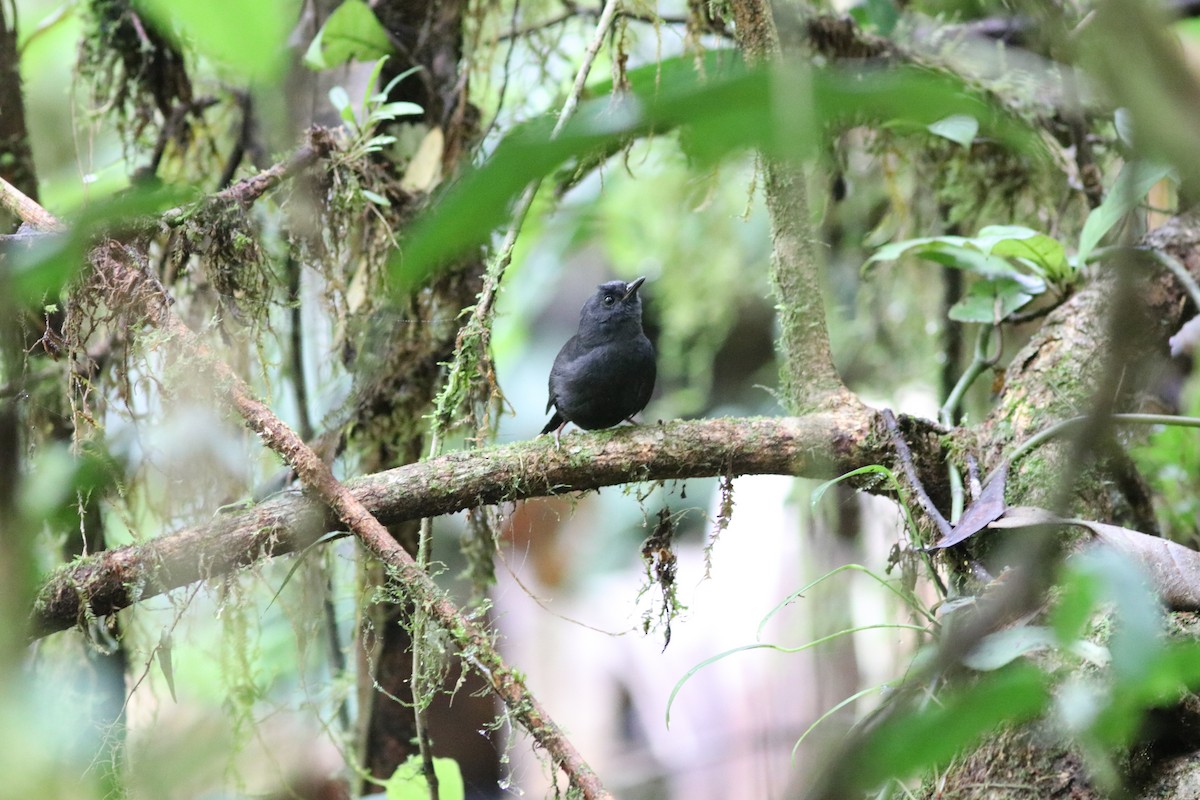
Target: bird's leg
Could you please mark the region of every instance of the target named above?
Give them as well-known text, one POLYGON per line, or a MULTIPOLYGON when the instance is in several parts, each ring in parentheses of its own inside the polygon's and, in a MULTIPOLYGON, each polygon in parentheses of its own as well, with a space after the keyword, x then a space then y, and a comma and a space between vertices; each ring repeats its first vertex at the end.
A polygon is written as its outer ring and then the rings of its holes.
POLYGON ((568 423, 565 419, 564 422, 556 428, 554 433, 556 449, 561 450, 561 433, 568 423))
POLYGON ((629 423, 633 425, 638 425, 639 423, 634 420, 634 415, 627 416, 623 421, 629 423))

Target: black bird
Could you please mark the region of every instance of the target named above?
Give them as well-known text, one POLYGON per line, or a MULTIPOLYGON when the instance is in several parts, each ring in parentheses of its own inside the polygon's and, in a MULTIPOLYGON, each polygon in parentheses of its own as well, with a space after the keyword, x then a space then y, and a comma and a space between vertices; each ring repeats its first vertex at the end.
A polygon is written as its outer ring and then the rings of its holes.
POLYGON ((555 432, 556 444, 568 421, 588 430, 608 428, 632 417, 648 404, 656 378, 655 350, 642 329, 642 303, 637 291, 646 279, 642 277, 630 283, 613 281, 601 284, 583 306, 578 333, 569 339, 557 355, 549 377, 548 412, 552 406, 556 411, 541 433, 555 432))

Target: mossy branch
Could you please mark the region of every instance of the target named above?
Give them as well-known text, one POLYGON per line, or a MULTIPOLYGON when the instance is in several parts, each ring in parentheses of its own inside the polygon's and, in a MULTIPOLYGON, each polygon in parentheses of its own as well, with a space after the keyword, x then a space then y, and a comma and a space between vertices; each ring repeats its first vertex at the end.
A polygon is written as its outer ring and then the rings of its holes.
MULTIPOLYGON (((762 160, 765 200, 772 226, 772 259, 771 278, 780 324, 779 347, 782 362, 780 378, 782 401, 790 413, 804 413, 811 410, 856 402, 834 366, 816 258, 816 236, 811 225, 804 168, 765 156, 762 160)), ((770 63, 780 60, 780 43, 768 0, 733 0, 730 5, 740 47, 749 63, 770 63)))
MULTIPOLYGON (((485 505, 643 481, 753 474, 786 474, 826 479, 865 464, 891 460, 885 438, 874 434, 877 416, 871 414, 827 413, 781 418, 735 418, 674 422, 566 435, 560 451, 549 437, 497 448, 457 452, 347 481, 345 487, 367 513, 387 525, 485 505)), ((302 549, 327 531, 347 528, 320 503, 296 491, 275 496, 252 508, 218 515, 211 523, 83 558, 61 568, 42 587, 31 622, 32 635, 39 636, 74 626, 89 613, 100 616, 197 580, 218 576, 262 558, 302 549)), ((923 464, 935 473, 936 461, 930 456, 923 464)))

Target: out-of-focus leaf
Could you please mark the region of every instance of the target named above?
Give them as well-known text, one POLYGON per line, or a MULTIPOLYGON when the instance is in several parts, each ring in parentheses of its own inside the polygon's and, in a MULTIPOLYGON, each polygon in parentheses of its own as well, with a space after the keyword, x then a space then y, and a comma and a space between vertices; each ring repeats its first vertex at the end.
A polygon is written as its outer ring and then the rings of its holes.
POLYGON ((1049 696, 1047 675, 1029 664, 1015 664, 985 675, 976 684, 940 695, 939 702, 919 710, 891 715, 869 734, 856 754, 851 790, 865 791, 893 778, 901 780, 928 768, 944 765, 958 753, 1001 725, 1024 721, 1037 715, 1045 708, 1049 696))
POLYGON ((985 637, 963 658, 963 662, 967 667, 980 671, 992 671, 1005 666, 1025 654, 1054 647, 1058 643, 1054 633, 1049 628, 1038 626, 1022 625, 992 633, 985 637))
POLYGON ((978 133, 979 127, 979 121, 972 116, 964 114, 956 114, 944 118, 926 126, 930 132, 966 147, 970 146, 978 133))
POLYGON ((1100 241, 1122 218, 1141 203, 1153 185, 1171 173, 1171 168, 1163 164, 1139 160, 1134 160, 1126 163, 1100 205, 1089 213, 1080 235, 1077 260, 1080 265, 1084 264, 1100 241))
POLYGON ((156 659, 173 701, 178 702, 176 693, 172 660, 173 642, 171 633, 169 629, 164 629, 160 637, 159 643, 155 650, 156 659))
POLYGON ((339 66, 353 60, 371 61, 392 54, 394 50, 387 33, 369 6, 362 0, 344 0, 327 19, 313 40, 304 56, 304 63, 313 70, 324 70, 339 66))
POLYGON ((503 140, 487 163, 463 176, 417 224, 390 266, 397 287, 404 292, 423 284, 436 270, 484 243, 488 235, 505 220, 510 202, 526 185, 551 173, 565 161, 608 150, 632 137, 659 134, 686 127, 689 156, 700 162, 710 162, 738 149, 757 148, 771 157, 801 159, 818 154, 827 129, 870 121, 899 120, 918 128, 955 113, 972 114, 990 135, 1006 144, 1032 152, 1036 141, 1027 129, 967 92, 961 84, 923 70, 896 68, 883 71, 752 69, 734 65, 709 73, 706 79, 680 71, 664 71, 651 89, 618 98, 587 101, 556 138, 551 138, 552 122, 540 119, 517 129, 503 140))
POLYGON ((12 245, 0 269, 6 271, 13 301, 21 305, 40 303, 45 299, 54 300, 63 286, 70 281, 83 266, 89 246, 101 231, 120 228, 122 224, 140 217, 158 214, 180 203, 188 195, 176 190, 136 187, 93 203, 78 213, 69 215, 65 221, 67 231, 59 234, 31 236, 29 245, 18 242, 12 245))
POLYGON ((78 494, 102 492, 121 482, 124 467, 108 454, 86 445, 78 455, 70 453, 66 446, 42 447, 32 467, 36 478, 20 482, 18 506, 26 518, 63 531, 78 527, 78 494))
POLYGON ((948 315, 951 319, 962 322, 989 323, 999 322, 1032 300, 1034 295, 1029 293, 1022 282, 1012 278, 999 278, 973 283, 968 289, 966 295, 949 309, 948 315))
POLYGON ((270 81, 278 77, 286 63, 288 34, 297 16, 299 0, 256 0, 250 3, 239 0, 134 0, 135 8, 153 22, 158 30, 180 43, 189 45, 205 56, 246 78, 270 81))
POLYGON ((877 249, 867 261, 864 268, 876 262, 895 260, 906 254, 915 255, 945 266, 966 270, 986 278, 1013 277, 1019 274, 1015 268, 1004 259, 989 254, 970 238, 958 236, 942 236, 918 238, 894 242, 877 249))
POLYGON ((331 103, 338 112, 342 120, 348 124, 352 125, 356 125, 356 120, 349 96, 343 86, 335 85, 329 89, 328 95, 331 103))
MULTIPOLYGON (((1063 644, 1053 629, 1044 626, 1020 625, 995 632, 985 637, 978 644, 963 660, 964 665, 979 671, 990 671, 998 669, 1027 654, 1056 647, 1063 644)), ((1085 640, 1075 640, 1065 643, 1066 649, 1097 666, 1105 666, 1111 661, 1107 649, 1085 640)))
POLYGON ((1121 0, 1104 0, 1096 3, 1085 31, 1081 29, 1077 42, 1082 64, 1104 93, 1116 105, 1124 107, 1132 123, 1132 141, 1140 154, 1171 164, 1184 182, 1193 186, 1200 175, 1200 153, 1195 134, 1200 128, 1200 82, 1186 60, 1176 34, 1167 23, 1166 7, 1157 3, 1132 3, 1121 0), (1113 58, 1116 53, 1138 53, 1138 58, 1113 58))
MULTIPOLYGON (((427 800, 429 793, 428 783, 423 771, 420 756, 412 755, 398 767, 386 784, 386 800, 427 800)), ((441 800, 462 800, 465 796, 465 787, 458 762, 451 758, 433 757, 434 772, 438 782, 438 795, 441 800)))
POLYGON ((862 0, 849 10, 850 15, 863 29, 872 28, 880 35, 885 36, 890 35, 900 18, 900 12, 892 0, 862 0))
POLYGON ((1058 597, 1049 614, 1050 626, 1061 644, 1078 639, 1083 635, 1088 624, 1095 612, 1103 592, 1099 576, 1086 570, 1076 569, 1074 563, 1068 560, 1059 587, 1058 597))

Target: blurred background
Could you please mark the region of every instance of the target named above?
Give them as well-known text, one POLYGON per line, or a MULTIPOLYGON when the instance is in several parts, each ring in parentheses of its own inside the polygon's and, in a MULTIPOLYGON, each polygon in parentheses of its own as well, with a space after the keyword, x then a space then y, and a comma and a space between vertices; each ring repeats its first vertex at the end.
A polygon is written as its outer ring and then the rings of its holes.
MULTIPOLYGON (((205 16, 158 2, 3 0, 5 65, 19 68, 21 95, 3 94, 0 122, 11 124, 21 107, 29 152, 5 138, 0 168, 50 211, 68 219, 147 184, 207 195, 286 157, 311 123, 335 127, 342 149, 329 166, 249 207, 139 239, 182 318, 209 338, 280 415, 351 478, 427 455, 430 407, 446 376, 460 309, 474 303, 486 258, 475 252, 459 271, 402 300, 388 286, 388 261, 422 204, 470 163, 481 163, 517 125, 557 115, 594 32, 599 7, 547 2, 369 3, 396 53, 373 82, 375 59, 311 45, 341 2, 214 3, 205 16), (417 104, 417 113, 387 111, 369 95, 411 64, 423 68, 386 99, 417 104)), ((199 525, 281 487, 279 464, 210 394, 211 377, 163 358, 151 338, 104 309, 90 307, 87 286, 30 310, 1 305, 19 323, 2 368, 9 439, 5 569, 23 573, 7 601, 0 758, 10 797, 338 797, 385 792, 394 769, 412 755, 410 657, 404 605, 353 541, 345 539, 146 599, 130 609, 23 646, 29 588, 61 562, 199 525), (79 488, 78 460, 99 452, 110 470, 94 491, 79 488), (44 352, 47 330, 61 338, 64 359, 44 352)), ((939 596, 914 576, 918 559, 893 503, 792 478, 763 476, 630 485, 435 519, 432 526, 438 580, 495 628, 500 649, 618 798, 763 798, 792 796, 850 725, 875 706, 924 640, 924 613, 898 599, 897 586, 932 606, 939 596), (643 556, 643 541, 666 529, 679 564, 673 593, 663 591, 643 556)), ((548 179, 536 197, 501 285, 491 341, 497 394, 474 399, 470 420, 452 427, 444 448, 474 447, 473 422, 500 445, 532 439, 544 424, 548 369, 597 283, 644 276, 645 325, 659 352, 659 385, 639 421, 778 414, 774 303, 769 284, 771 237, 755 155, 743 151, 714 164, 696 159, 686 133, 633 139, 619 153, 548 179)), ((1055 235, 1080 229, 1094 176, 1063 166, 1075 152, 1068 136, 1048 149, 1063 158, 1030 159, 990 143, 886 126, 833 131, 806 173, 835 359, 848 385, 869 402, 932 417, 972 355, 974 329, 945 315, 964 290, 962 272, 904 259, 861 272, 876 247, 907 237, 975 233, 985 224, 1025 225, 1055 235)), ((849 1, 806 5, 966 73, 1032 119, 1051 115, 1062 80, 1054 49, 1034 40, 1010 52, 971 25, 1037 14, 1036 3, 849 1)), ((438 656, 429 715, 435 755, 455 758, 469 797, 548 796, 565 782, 433 634, 418 646, 438 656)), ((590 83, 620 82, 622 71, 734 45, 729 22, 708 5, 631 3, 600 49, 590 83)), ((1092 167, 1108 181, 1121 160, 1118 128, 1111 123, 1087 134, 1092 167)), ((993 396, 983 380, 962 405, 964 418, 978 420, 993 396)), ((790 9, 778 19, 784 40, 802 35, 790 9)), ((1179 497, 1171 512, 1186 522, 1194 500, 1179 497)))

